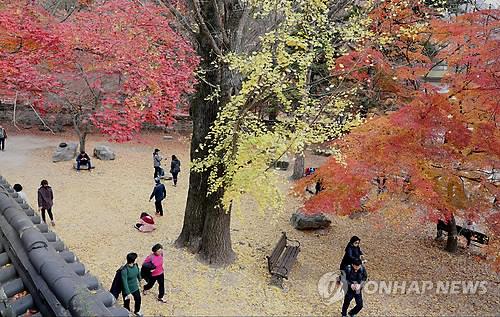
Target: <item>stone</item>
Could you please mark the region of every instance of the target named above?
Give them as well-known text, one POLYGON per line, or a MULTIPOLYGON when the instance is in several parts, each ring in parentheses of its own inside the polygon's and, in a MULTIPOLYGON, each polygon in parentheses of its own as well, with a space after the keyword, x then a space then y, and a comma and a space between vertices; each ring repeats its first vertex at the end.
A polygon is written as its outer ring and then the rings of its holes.
POLYGON ((53 162, 68 161, 75 159, 77 154, 78 144, 74 143, 61 143, 59 145, 54 153, 52 158, 53 162))
POLYGON ((331 220, 327 218, 324 214, 306 215, 300 212, 296 212, 292 214, 290 221, 293 227, 298 230, 306 230, 321 229, 329 227, 331 224, 331 220))
MULTIPOLYGON (((89 170, 88 165, 84 164, 86 165, 81 165, 80 168, 80 170, 89 170)), ((76 171, 77 167, 77 162, 74 162, 73 165, 73 167, 76 171)), ((94 169, 95 167, 93 164, 91 167, 91 169, 94 169)), ((92 163, 92 161, 90 162, 92 163)))
POLYGON ((114 160, 116 155, 115 154, 108 146, 103 145, 99 145, 95 147, 93 153, 94 157, 95 157, 101 160, 114 160))

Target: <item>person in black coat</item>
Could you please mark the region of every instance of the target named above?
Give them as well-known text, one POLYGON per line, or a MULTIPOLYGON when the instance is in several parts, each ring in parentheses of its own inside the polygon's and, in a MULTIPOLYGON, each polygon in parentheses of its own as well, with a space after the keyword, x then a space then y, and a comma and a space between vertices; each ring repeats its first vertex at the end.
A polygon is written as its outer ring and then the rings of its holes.
POLYGON ((363 253, 360 248, 360 238, 356 236, 353 236, 348 244, 345 249, 345 253, 341 262, 340 266, 340 270, 345 270, 345 269, 348 265, 352 265, 356 259, 364 260, 363 259, 363 253))
POLYGON ((181 163, 179 159, 174 155, 172 155, 172 158, 170 172, 172 174, 173 180, 173 186, 176 186, 178 177, 179 172, 180 174, 180 169, 181 163))
POLYGON ((352 265, 347 265, 345 269, 345 278, 343 281, 344 285, 346 288, 344 300, 342 307, 342 316, 356 316, 363 307, 362 289, 365 284, 367 280, 367 274, 365 268, 364 268, 360 259, 357 259, 353 261, 352 265), (352 300, 355 298, 356 306, 347 313, 347 311, 352 300))
POLYGON ((91 162, 90 158, 86 152, 84 151, 80 151, 80 154, 78 155, 76 159, 77 165, 77 171, 80 171, 80 167, 83 165, 85 165, 88 167, 88 171, 91 171, 91 162))

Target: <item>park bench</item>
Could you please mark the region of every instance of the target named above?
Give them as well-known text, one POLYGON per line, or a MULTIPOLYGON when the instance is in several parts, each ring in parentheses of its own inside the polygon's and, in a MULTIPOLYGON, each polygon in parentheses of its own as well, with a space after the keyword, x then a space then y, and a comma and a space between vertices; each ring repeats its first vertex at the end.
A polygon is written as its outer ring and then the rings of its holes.
MULTIPOLYGON (((456 225, 457 230, 457 234, 463 236, 467 239, 467 247, 473 242, 482 245, 487 245, 489 242, 489 237, 482 233, 462 227, 463 226, 456 225)), ((449 226, 442 220, 438 220, 437 227, 437 238, 440 238, 442 236, 442 232, 446 232, 449 233, 449 226)))
POLYGON ((288 239, 285 232, 282 232, 282 235, 270 256, 267 256, 269 273, 272 275, 271 284, 283 288, 283 278, 287 279, 290 271, 297 258, 298 254, 300 251, 300 243, 297 241, 288 239), (289 242, 294 242, 295 245, 290 245, 289 242))

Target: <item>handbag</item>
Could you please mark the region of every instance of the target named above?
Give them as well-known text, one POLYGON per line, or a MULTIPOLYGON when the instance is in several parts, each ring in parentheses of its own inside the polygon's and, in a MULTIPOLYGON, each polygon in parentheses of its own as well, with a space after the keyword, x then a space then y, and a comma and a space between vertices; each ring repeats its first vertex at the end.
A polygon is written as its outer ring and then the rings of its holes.
POLYGON ((145 281, 149 281, 151 277, 151 271, 155 269, 156 267, 152 262, 152 258, 150 258, 149 261, 145 262, 142 264, 140 272, 141 278, 147 280, 145 281))

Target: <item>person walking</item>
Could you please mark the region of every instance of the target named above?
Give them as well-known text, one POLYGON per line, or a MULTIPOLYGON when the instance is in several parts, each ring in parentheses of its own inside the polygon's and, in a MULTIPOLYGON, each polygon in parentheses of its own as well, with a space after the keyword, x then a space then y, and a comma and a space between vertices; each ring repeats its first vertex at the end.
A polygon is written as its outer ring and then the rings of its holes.
POLYGON ((136 262, 137 257, 138 257, 136 253, 128 253, 126 259, 127 259, 127 263, 121 270, 122 292, 124 303, 125 308, 130 311, 130 302, 133 297, 134 301, 134 315, 142 317, 143 315, 140 310, 141 306, 141 297, 139 285, 140 279, 140 271, 138 266, 136 262))
POLYGON ((5 128, 4 129, 2 125, 0 125, 0 150, 3 151, 5 150, 5 141, 7 138, 7 134, 5 128))
POLYGON ((19 198, 21 198, 24 204, 27 204, 27 198, 26 194, 22 191, 23 189, 22 185, 18 184, 14 184, 13 188, 16 192, 17 193, 19 198))
POLYGON ((163 158, 161 157, 159 149, 155 149, 153 153, 153 157, 154 173, 154 178, 160 177, 161 175, 161 162, 163 158))
POLYGON ((343 317, 345 316, 349 316, 353 317, 360 312, 363 307, 362 289, 367 279, 367 274, 365 268, 364 268, 360 259, 356 259, 351 265, 347 265, 345 269, 346 275, 345 273, 344 287, 346 287, 343 305, 342 306, 342 311, 341 313, 343 317), (347 311, 353 298, 356 304, 354 308, 349 311, 348 315, 347 315, 347 311))
POLYGON ((173 186, 176 186, 177 182, 177 178, 179 173, 180 173, 180 169, 181 163, 179 159, 174 155, 172 155, 172 158, 170 172, 172 174, 173 180, 173 186))
POLYGON ((162 202, 166 197, 166 189, 164 185, 159 178, 155 178, 155 183, 156 183, 150 196, 149 200, 150 202, 153 197, 155 198, 155 204, 156 214, 162 216, 163 216, 163 213, 162 202))
POLYGON ((52 189, 49 185, 47 180, 43 180, 42 179, 40 188, 38 190, 38 202, 39 210, 41 211, 42 215, 43 222, 46 223, 46 217, 45 213, 47 212, 51 221, 52 226, 56 226, 53 217, 52 211, 53 203, 53 193, 52 189))
POLYGON ((163 303, 166 303, 166 299, 164 297, 165 292, 164 283, 163 253, 163 248, 161 244, 155 244, 152 248, 152 254, 145 258, 143 263, 151 262, 155 267, 151 272, 151 278, 147 282, 143 290, 143 294, 146 295, 150 289, 154 286, 155 282, 158 282, 159 290, 157 300, 163 303))
POLYGON ((359 259, 363 260, 364 258, 363 253, 360 248, 360 238, 356 236, 352 236, 350 240, 345 249, 345 252, 342 260, 340 266, 340 270, 344 270, 347 266, 352 264, 354 260, 359 259))

